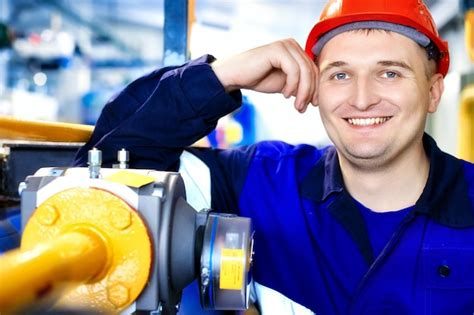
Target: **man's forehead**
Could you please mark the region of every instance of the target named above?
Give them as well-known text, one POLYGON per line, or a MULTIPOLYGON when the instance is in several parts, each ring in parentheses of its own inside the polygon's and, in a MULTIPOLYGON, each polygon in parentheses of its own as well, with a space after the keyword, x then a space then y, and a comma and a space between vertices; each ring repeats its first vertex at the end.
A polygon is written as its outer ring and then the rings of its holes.
POLYGON ((397 63, 410 65, 417 62, 423 62, 422 58, 426 59, 422 48, 418 44, 402 35, 393 32, 382 30, 366 30, 353 30, 339 34, 327 42, 316 61, 323 71, 325 67, 360 65, 387 65, 388 63, 397 64, 397 63))
POLYGON ((370 29, 361 29, 359 30, 353 30, 342 33, 330 39, 325 45, 320 53, 320 57, 326 58, 333 56, 351 56, 360 52, 372 54, 380 54, 394 56, 402 56, 412 50, 418 50, 423 51, 423 48, 419 46, 416 42, 404 36, 394 32, 384 30, 370 29))

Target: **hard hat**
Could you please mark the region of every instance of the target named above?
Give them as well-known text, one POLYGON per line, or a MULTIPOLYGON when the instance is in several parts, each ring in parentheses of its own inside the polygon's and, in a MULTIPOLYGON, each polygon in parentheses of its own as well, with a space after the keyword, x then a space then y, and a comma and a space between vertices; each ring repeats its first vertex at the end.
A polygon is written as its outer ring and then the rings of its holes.
MULTIPOLYGON (((329 0, 323 10, 319 20, 310 32, 306 42, 305 50, 312 60, 316 57, 313 48, 321 37, 328 32, 336 29, 344 25, 351 24, 355 22, 374 21, 390 24, 402 25, 404 29, 413 29, 427 36, 434 44, 439 49, 440 55, 438 62, 438 72, 444 76, 447 74, 449 66, 449 56, 448 43, 440 37, 433 19, 428 9, 422 0, 329 0)), ((404 30, 402 34, 406 35, 404 30)))

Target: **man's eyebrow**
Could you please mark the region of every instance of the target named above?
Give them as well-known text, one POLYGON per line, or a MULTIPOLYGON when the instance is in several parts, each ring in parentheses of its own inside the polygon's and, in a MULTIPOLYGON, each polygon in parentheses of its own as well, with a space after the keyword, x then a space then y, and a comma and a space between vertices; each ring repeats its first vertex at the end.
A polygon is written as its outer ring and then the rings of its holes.
MULTIPOLYGON (((408 64, 402 61, 388 60, 384 60, 377 62, 377 64, 382 66, 389 67, 400 67, 408 70, 412 72, 415 71, 408 64)), ((343 61, 335 61, 323 66, 320 70, 321 73, 325 72, 333 68, 341 67, 346 66, 349 64, 343 61)))
POLYGON ((389 66, 396 67, 400 67, 408 70, 412 72, 413 72, 413 69, 406 63, 402 61, 385 60, 377 62, 379 65, 386 66, 391 67, 389 66))
POLYGON ((329 70, 333 68, 345 66, 347 65, 347 63, 343 61, 334 61, 322 67, 320 70, 321 73, 329 70))

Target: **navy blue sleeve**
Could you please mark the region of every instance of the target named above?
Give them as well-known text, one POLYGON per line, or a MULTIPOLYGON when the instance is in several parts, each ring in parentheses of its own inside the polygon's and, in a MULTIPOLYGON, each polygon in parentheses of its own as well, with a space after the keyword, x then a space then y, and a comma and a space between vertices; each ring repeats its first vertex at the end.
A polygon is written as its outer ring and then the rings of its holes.
MULTIPOLYGON (((165 171, 177 171, 179 167, 179 159, 183 150, 213 130, 216 126, 218 119, 241 106, 241 91, 227 93, 208 64, 214 60, 212 56, 204 56, 179 67, 167 67, 155 71, 134 81, 105 106, 98 120, 91 138, 78 152, 75 159, 75 165, 86 165, 88 151, 94 147, 102 150, 104 167, 109 167, 116 162, 117 151, 124 148, 130 152, 130 168, 146 168, 165 171)), ((246 171, 253 153, 253 146, 232 150, 218 150, 206 148, 187 148, 209 167, 211 175, 212 208, 222 212, 238 212, 238 196, 244 182, 246 171)))
POLYGON ((211 56, 207 55, 179 67, 169 67, 160 69, 138 79, 129 85, 105 106, 98 120, 91 138, 78 152, 74 161, 74 165, 87 165, 87 151, 94 147, 102 150, 103 158, 103 165, 110 167, 116 160, 117 151, 125 147, 130 153, 130 168, 148 168, 167 171, 176 171, 183 148, 192 144, 212 131, 216 126, 218 119, 238 108, 241 104, 241 92, 226 93, 222 85, 216 77, 209 64, 215 59, 211 56))

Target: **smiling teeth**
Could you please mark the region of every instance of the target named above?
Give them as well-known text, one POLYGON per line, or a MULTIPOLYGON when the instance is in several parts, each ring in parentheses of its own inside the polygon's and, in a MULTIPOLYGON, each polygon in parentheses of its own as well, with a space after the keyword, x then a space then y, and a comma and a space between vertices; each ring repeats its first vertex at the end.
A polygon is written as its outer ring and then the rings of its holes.
POLYGON ((381 118, 377 117, 378 118, 352 118, 348 119, 348 121, 351 125, 366 126, 375 125, 380 124, 385 122, 390 118, 386 117, 381 118))

